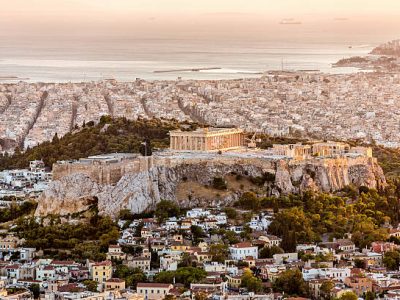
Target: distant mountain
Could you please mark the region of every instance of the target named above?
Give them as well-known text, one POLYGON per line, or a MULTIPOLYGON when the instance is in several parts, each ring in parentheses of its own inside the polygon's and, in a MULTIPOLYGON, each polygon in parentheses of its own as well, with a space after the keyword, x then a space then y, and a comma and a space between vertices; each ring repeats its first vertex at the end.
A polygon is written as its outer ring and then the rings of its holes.
POLYGON ((381 45, 380 45, 372 50, 370 54, 379 55, 393 56, 400 57, 400 39, 396 40, 394 40, 381 45))

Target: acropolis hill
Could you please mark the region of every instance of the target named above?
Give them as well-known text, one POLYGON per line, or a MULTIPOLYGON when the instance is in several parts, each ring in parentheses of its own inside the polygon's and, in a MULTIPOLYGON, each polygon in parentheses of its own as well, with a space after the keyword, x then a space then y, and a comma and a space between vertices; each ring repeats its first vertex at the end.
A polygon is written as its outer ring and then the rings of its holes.
POLYGON ((271 149, 261 150, 253 147, 253 140, 246 141, 236 129, 200 129, 196 132, 171 132, 170 136, 173 141, 169 150, 160 151, 146 157, 134 154, 110 154, 91 157, 74 162, 59 162, 53 166, 54 181, 39 200, 37 215, 56 214, 66 215, 87 209, 94 201, 98 201, 98 206, 101 213, 115 216, 123 208, 128 208, 134 212, 141 212, 152 207, 162 199, 175 200, 182 206, 226 205, 236 200, 244 191, 252 189, 263 195, 274 195, 294 193, 301 193, 307 190, 331 192, 339 190, 348 185, 363 186, 379 189, 386 185, 385 176, 369 148, 357 147, 351 148, 346 143, 324 142, 307 145, 296 144, 288 145, 274 145, 271 149), (212 185, 214 178, 221 178, 227 183, 227 189, 215 190, 212 185), (208 145, 213 145, 213 149, 203 150, 208 145), (239 145, 231 144, 239 140, 239 145), (177 140, 177 135, 181 139, 182 143, 177 140))

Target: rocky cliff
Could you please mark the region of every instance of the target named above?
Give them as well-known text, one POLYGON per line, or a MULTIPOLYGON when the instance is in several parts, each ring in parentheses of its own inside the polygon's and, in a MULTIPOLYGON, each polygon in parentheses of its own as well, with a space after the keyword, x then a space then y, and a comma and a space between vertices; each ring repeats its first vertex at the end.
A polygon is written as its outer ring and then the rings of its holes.
POLYGON ((174 157, 167 160, 155 158, 149 166, 148 170, 125 174, 115 185, 101 185, 86 174, 71 174, 52 182, 49 189, 41 195, 36 215, 58 214, 65 215, 85 210, 97 200, 100 213, 115 216, 122 208, 127 208, 137 213, 153 207, 162 199, 178 201, 182 206, 225 205, 235 201, 243 191, 239 189, 232 189, 228 187, 228 191, 219 193, 214 197, 207 197, 201 196, 188 189, 186 197, 177 197, 177 190, 181 188, 183 183, 192 183, 201 186, 209 186, 214 177, 225 177, 231 173, 246 178, 263 178, 263 185, 262 189, 266 194, 275 195, 293 193, 300 193, 307 190, 330 192, 338 190, 349 184, 379 189, 385 187, 386 181, 383 172, 375 158, 363 157, 332 158, 326 159, 317 158, 303 161, 294 161, 282 159, 248 158, 229 157, 216 155, 207 159, 174 157))

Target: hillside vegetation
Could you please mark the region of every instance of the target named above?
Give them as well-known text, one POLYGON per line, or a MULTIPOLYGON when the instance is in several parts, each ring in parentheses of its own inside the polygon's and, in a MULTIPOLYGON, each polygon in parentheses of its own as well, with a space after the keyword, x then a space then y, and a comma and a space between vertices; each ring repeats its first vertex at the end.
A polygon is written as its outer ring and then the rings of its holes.
POLYGON ((169 145, 169 140, 168 131, 175 129, 193 129, 198 125, 194 123, 179 123, 174 120, 148 119, 128 120, 124 118, 113 119, 104 115, 96 126, 93 122, 86 123, 82 128, 77 128, 71 133, 67 134, 61 138, 54 136, 52 141, 45 142, 24 152, 16 149, 14 155, 4 155, 0 156, 0 170, 18 168, 25 168, 29 166, 29 161, 34 160, 41 159, 45 162, 46 166, 51 167, 53 163, 59 160, 73 160, 93 155, 118 152, 133 153, 139 152, 142 142, 146 139, 150 139, 153 148, 167 148, 169 145))
MULTIPOLYGON (((168 131, 176 129, 189 130, 193 130, 201 125, 187 122, 181 123, 175 120, 152 119, 127 120, 126 118, 119 118, 113 119, 108 116, 103 116, 96 126, 92 121, 61 138, 55 136, 52 141, 45 142, 24 152, 17 148, 14 155, 0 155, 0 171, 5 169, 24 168, 28 167, 31 160, 43 159, 47 167, 51 167, 53 163, 59 160, 73 160, 94 155, 119 152, 132 153, 138 153, 142 142, 147 139, 151 140, 152 147, 161 149, 169 147, 169 140, 168 131)), ((387 148, 377 145, 373 145, 373 152, 379 163, 388 177, 394 178, 400 175, 400 150, 387 148)), ((306 139, 279 137, 271 137, 264 134, 257 137, 263 141, 258 146, 264 149, 271 147, 275 144, 308 143, 306 139)), ((349 143, 353 146, 361 144, 360 142, 354 141, 349 143)))

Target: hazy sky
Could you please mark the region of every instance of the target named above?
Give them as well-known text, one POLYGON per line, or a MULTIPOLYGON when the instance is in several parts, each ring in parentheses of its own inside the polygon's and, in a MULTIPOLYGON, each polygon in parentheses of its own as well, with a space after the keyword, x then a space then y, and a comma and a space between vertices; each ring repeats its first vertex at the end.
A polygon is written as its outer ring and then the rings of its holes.
POLYGON ((209 34, 224 34, 258 32, 267 31, 278 26, 279 21, 283 18, 293 18, 302 22, 304 26, 315 27, 317 23, 322 28, 331 32, 348 30, 358 32, 363 32, 389 30, 400 35, 400 0, 0 0, 1 7, 0 14, 0 35, 52 35, 56 34, 81 35, 131 34, 135 35, 152 35, 196 33, 209 34))

